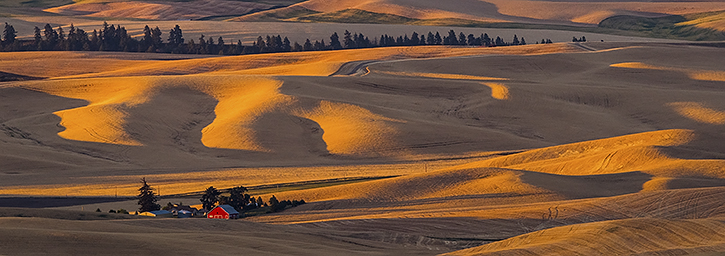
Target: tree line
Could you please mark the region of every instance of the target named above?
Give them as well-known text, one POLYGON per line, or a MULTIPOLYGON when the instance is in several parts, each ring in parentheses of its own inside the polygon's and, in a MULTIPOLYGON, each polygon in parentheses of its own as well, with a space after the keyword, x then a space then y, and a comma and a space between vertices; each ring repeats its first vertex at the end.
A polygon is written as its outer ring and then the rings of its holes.
MULTIPOLYGON (((203 192, 200 201, 202 204, 202 208, 208 211, 212 210, 216 205, 229 205, 241 213, 259 208, 268 207, 267 212, 279 212, 289 207, 293 207, 307 203, 303 200, 278 200, 274 195, 266 202, 260 197, 255 198, 245 192, 249 191, 244 186, 239 186, 228 189, 228 195, 211 186, 203 192)), ((142 185, 139 189, 138 202, 140 212, 144 212, 160 210, 161 206, 157 203, 159 198, 144 178, 141 179, 142 185)))
MULTIPOLYGON (((415 31, 410 35, 391 36, 386 34, 371 39, 362 33, 352 33, 346 30, 341 38, 336 31, 329 37, 329 41, 306 39, 303 43, 291 42, 287 37, 268 35, 264 37, 260 36, 250 45, 245 45, 239 40, 235 43, 227 43, 221 36, 216 39, 202 35, 197 40, 191 39, 186 42, 181 28, 177 24, 165 37, 159 27, 151 28, 147 25, 143 28, 143 36, 137 39, 129 35, 125 27, 104 22, 102 29, 88 32, 71 24, 66 34, 62 26, 55 29, 47 23, 42 29, 36 26, 34 30, 34 36, 32 40, 18 40, 16 31, 12 25, 6 23, 0 43, 0 50, 5 51, 112 51, 162 53, 234 55, 285 52, 317 51, 398 46, 441 45, 476 46, 489 47, 519 45, 527 45, 526 39, 514 35, 512 41, 507 41, 498 36, 494 38, 485 33, 479 35, 458 33, 451 29, 445 36, 438 33, 419 34, 415 31)), ((552 43, 551 39, 542 39, 539 43, 552 43)))

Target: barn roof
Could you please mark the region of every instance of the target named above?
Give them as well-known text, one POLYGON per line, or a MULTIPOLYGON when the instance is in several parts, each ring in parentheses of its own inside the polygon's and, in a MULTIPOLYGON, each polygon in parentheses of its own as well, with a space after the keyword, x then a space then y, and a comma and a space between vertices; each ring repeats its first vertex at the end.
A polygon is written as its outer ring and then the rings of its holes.
POLYGON ((141 213, 141 215, 152 216, 168 215, 172 214, 171 212, 164 210, 156 210, 158 211, 153 211, 145 212, 141 213))
POLYGON ((229 214, 239 214, 239 212, 235 210, 232 206, 228 205, 220 205, 216 207, 222 208, 225 212, 227 212, 229 214))

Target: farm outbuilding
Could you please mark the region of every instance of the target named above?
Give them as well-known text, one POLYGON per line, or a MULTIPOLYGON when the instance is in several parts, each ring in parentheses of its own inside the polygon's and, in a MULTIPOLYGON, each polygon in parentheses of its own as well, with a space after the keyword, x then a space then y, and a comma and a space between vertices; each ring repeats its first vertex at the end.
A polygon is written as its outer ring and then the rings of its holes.
POLYGON ((142 212, 138 214, 141 215, 146 216, 161 217, 173 217, 172 213, 168 211, 164 210, 158 210, 156 211, 142 212))
POLYGON ((211 210, 207 215, 207 218, 212 219, 235 219, 239 218, 239 212, 235 210, 232 206, 228 205, 219 205, 211 210))
POLYGON ((193 217, 193 213, 190 211, 184 210, 180 210, 178 211, 177 212, 177 217, 180 218, 189 218, 193 217))

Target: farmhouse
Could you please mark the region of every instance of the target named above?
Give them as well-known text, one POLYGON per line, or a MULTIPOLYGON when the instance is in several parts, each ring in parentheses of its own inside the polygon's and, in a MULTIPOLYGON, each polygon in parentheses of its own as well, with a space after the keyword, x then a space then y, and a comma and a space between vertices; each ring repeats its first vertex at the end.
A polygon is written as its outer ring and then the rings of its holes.
POLYGON ((198 216, 198 209, 190 206, 177 204, 175 204, 169 209, 168 209, 173 215, 182 218, 187 216, 181 216, 182 211, 186 213, 183 214, 192 215, 188 217, 198 216))
POLYGON ((219 205, 211 210, 207 215, 207 218, 212 219, 237 219, 239 216, 239 212, 229 205, 219 205))
POLYGON ((176 216, 179 218, 190 218, 194 216, 192 212, 190 211, 184 210, 180 210, 176 212, 176 216))

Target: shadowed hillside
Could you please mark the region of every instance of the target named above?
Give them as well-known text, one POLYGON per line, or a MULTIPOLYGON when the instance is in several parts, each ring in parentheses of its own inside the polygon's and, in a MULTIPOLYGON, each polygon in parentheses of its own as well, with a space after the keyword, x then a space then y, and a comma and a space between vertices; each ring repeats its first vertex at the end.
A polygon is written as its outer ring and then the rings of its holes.
POLYGON ((145 245, 161 252, 177 247, 178 239, 157 235, 161 233, 181 233, 188 250, 248 249, 261 254, 299 253, 372 254, 545 254, 552 251, 563 254, 708 253, 722 251, 725 171, 723 65, 722 48, 690 44, 624 43, 586 42, 486 48, 434 46, 382 48, 219 57, 201 56, 152 58, 145 54, 89 52, 24 52, 0 54, 0 70, 17 78, 44 77, 39 80, 8 79, 0 84, 0 194, 14 200, 33 194, 35 200, 67 196, 106 196, 58 205, 56 220, 47 209, 25 215, 16 209, 0 209, 0 228, 13 236, 0 236, 2 251, 21 254, 52 249, 67 255, 115 249, 124 253, 136 253, 145 245), (264 213, 241 220, 117 219, 86 211, 137 208, 136 201, 114 198, 137 195, 140 178, 146 178, 169 201, 200 202, 191 196, 211 186, 223 189, 241 185, 267 188, 251 192, 257 198, 304 199, 307 203, 278 213, 264 213), (217 242, 230 238, 234 245, 217 242), (273 184, 302 184, 280 187, 273 184))

